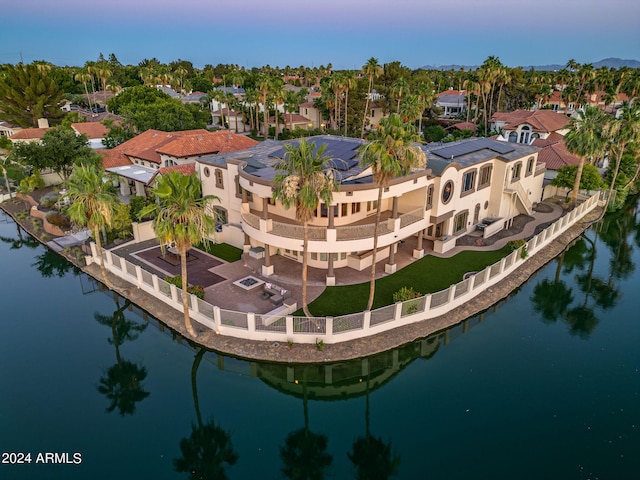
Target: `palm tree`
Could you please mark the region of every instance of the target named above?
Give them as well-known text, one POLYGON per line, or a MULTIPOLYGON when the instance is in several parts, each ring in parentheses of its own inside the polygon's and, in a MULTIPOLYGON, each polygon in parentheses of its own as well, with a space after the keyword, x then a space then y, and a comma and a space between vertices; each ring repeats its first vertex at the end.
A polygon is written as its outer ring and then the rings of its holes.
POLYGON ((348 71, 343 73, 343 89, 345 93, 345 102, 344 125, 344 135, 347 136, 348 132, 348 113, 349 95, 349 91, 356 87, 357 83, 354 72, 348 71))
POLYGON ((400 105, 402 100, 406 95, 408 91, 408 83, 403 77, 399 77, 392 86, 392 91, 397 101, 396 109, 396 113, 400 114, 400 105))
POLYGON ((279 78, 273 78, 271 88, 271 92, 275 105, 275 130, 274 139, 277 140, 279 133, 279 110, 278 108, 279 104, 283 104, 285 95, 284 85, 283 81, 279 78))
POLYGON ((413 124, 419 117, 420 119, 424 110, 424 105, 420 100, 418 96, 414 94, 408 94, 403 100, 401 104, 399 113, 403 121, 408 122, 413 124))
POLYGON ((191 336, 197 337, 197 333, 193 327, 189 314, 187 270, 187 253, 192 246, 209 240, 209 236, 215 231, 216 214, 210 203, 219 199, 214 196, 202 196, 201 183, 196 174, 184 175, 176 171, 172 171, 167 174, 159 176, 152 190, 157 202, 149 205, 142 209, 139 215, 143 217, 149 215, 156 215, 152 223, 155 234, 163 248, 167 245, 173 245, 180 256, 181 264, 182 296, 185 326, 191 336))
POLYGON ((110 226, 114 212, 119 202, 112 190, 111 182, 107 181, 102 170, 98 166, 81 165, 76 167, 66 183, 67 196, 71 204, 67 212, 71 220, 78 225, 85 226, 91 231, 95 241, 102 275, 105 284, 111 289, 112 285, 108 278, 104 262, 100 232, 102 228, 110 226))
POLYGON ((580 157, 580 161, 578 167, 571 196, 570 204, 574 205, 577 197, 585 161, 589 161, 592 157, 603 149, 605 145, 602 130, 606 117, 604 113, 596 107, 586 106, 585 109, 577 111, 577 116, 570 118, 569 131, 564 138, 566 146, 568 151, 580 157))
POLYGON ((621 110, 621 115, 616 119, 609 120, 605 130, 610 138, 610 156, 615 163, 614 171, 609 189, 609 193, 605 207, 605 211, 609 204, 615 185, 624 153, 631 142, 636 142, 640 136, 640 107, 636 104, 630 107, 627 103, 621 110))
POLYGON ((73 78, 77 81, 83 82, 82 83, 84 87, 87 99, 89 103, 90 110, 92 110, 92 105, 91 98, 89 95, 87 84, 91 79, 92 78, 90 74, 85 72, 80 72, 82 73, 77 73, 73 78))
POLYGON ((369 103, 372 93, 373 79, 379 77, 383 72, 383 68, 379 64, 377 59, 372 56, 362 68, 361 70, 364 75, 368 77, 369 81, 368 84, 368 89, 365 103, 365 107, 361 132, 360 138, 364 138, 364 132, 369 109, 369 103))
POLYGON ((413 168, 422 168, 426 166, 426 157, 424 153, 414 142, 419 142, 420 138, 416 131, 414 126, 405 124, 397 114, 391 114, 388 118, 382 119, 378 127, 372 132, 369 142, 362 145, 359 149, 360 164, 365 167, 371 167, 374 182, 378 187, 378 196, 374 231, 372 259, 370 292, 367 307, 367 311, 372 308, 375 291, 375 274, 378 237, 383 189, 388 186, 391 180, 395 177, 408 174, 413 168))
POLYGON ((268 124, 268 111, 269 113, 268 103, 270 99, 271 91, 271 82, 269 77, 263 74, 258 80, 256 84, 258 88, 259 95, 259 99, 263 106, 263 136, 265 139, 268 138, 269 129, 268 124))
POLYGON ((333 175, 333 170, 329 168, 328 164, 330 157, 324 155, 325 144, 316 149, 316 142, 309 143, 302 139, 298 145, 284 144, 285 152, 282 159, 274 166, 276 173, 273 184, 273 199, 281 202, 286 209, 296 207, 296 220, 303 224, 304 233, 303 237, 302 300, 303 309, 306 316, 311 316, 307 303, 307 276, 308 260, 307 256, 308 242, 308 225, 321 200, 329 209, 332 201, 332 194, 337 188, 337 182, 333 175))
POLYGON ((418 133, 421 134, 422 132, 422 123, 424 110, 431 107, 432 103, 435 98, 435 94, 433 82, 429 80, 430 81, 422 82, 418 85, 416 93, 422 107, 422 111, 419 117, 418 129, 418 133))

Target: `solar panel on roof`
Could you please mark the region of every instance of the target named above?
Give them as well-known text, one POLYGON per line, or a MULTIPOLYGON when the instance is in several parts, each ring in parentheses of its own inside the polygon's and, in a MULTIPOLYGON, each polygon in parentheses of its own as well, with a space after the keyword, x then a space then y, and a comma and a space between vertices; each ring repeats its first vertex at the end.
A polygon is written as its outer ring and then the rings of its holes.
POLYGON ((508 144, 484 138, 480 138, 469 141, 463 143, 446 146, 432 151, 432 153, 446 159, 450 159, 479 151, 485 149, 489 149, 498 153, 503 154, 511 152, 515 150, 515 148, 508 144))

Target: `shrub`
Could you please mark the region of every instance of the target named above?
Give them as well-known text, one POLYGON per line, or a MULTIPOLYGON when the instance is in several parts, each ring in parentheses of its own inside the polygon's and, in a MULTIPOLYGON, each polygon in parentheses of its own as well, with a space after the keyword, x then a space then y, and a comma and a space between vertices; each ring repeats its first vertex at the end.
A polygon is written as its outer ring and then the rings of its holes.
POLYGON ((154 217, 150 216, 142 218, 138 218, 141 210, 148 205, 150 201, 146 197, 140 196, 135 196, 130 199, 129 206, 130 212, 129 210, 130 218, 134 221, 143 221, 150 220, 154 217))
MULTIPOLYGON (((196 296, 201 299, 204 299, 204 287, 197 285, 189 285, 187 288, 187 292, 196 296)), ((167 276, 164 279, 166 282, 172 284, 181 289, 182 287, 182 278, 180 274, 172 277, 167 276)))
POLYGON ((45 209, 50 209, 54 207, 55 203, 59 200, 60 196, 56 193, 55 192, 51 192, 46 194, 40 199, 39 203, 40 207, 44 208, 45 209))
POLYGON ((55 226, 59 227, 64 230, 69 229, 71 226, 70 220, 67 216, 60 213, 56 211, 51 211, 46 214, 46 220, 51 224, 55 226))
POLYGON ((512 240, 507 242, 507 247, 511 250, 509 251, 514 251, 519 249, 522 248, 521 253, 520 255, 522 259, 524 259, 528 257, 527 243, 524 239, 521 239, 517 240, 512 240))
POLYGON ((419 303, 417 300, 413 302, 409 302, 409 300, 417 299, 423 295, 418 292, 414 291, 412 287, 403 287, 393 294, 393 298, 394 302, 408 302, 403 305, 403 313, 407 314, 411 314, 416 312, 418 308, 419 303))

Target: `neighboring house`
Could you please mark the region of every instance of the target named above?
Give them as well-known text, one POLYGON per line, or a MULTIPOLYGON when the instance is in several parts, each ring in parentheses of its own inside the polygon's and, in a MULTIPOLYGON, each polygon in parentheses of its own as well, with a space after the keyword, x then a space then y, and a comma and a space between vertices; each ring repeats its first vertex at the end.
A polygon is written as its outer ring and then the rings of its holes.
POLYGON ((315 106, 315 102, 312 100, 300 104, 298 114, 308 119, 312 124, 311 128, 318 129, 323 129, 326 125, 327 121, 323 118, 320 110, 315 106))
POLYGON ((498 112, 494 113, 490 120, 490 127, 492 131, 501 132, 496 140, 503 141, 507 141, 513 143, 520 143, 531 144, 535 139, 540 138, 544 139, 554 132, 564 136, 568 131, 569 120, 567 116, 550 110, 518 110, 511 112, 498 112))
POLYGON ((106 126, 98 122, 84 122, 80 123, 72 123, 71 128, 79 135, 83 134, 87 136, 89 145, 92 149, 96 150, 105 148, 103 141, 109 130, 106 126))
POLYGON ((38 120, 38 128, 28 128, 20 129, 10 136, 9 137, 13 144, 21 142, 25 143, 36 142, 40 142, 45 133, 50 129, 49 124, 47 119, 43 118, 38 120))
POLYGON ((452 88, 440 93, 437 96, 435 106, 442 110, 441 118, 450 118, 458 116, 466 111, 466 102, 467 92, 464 90, 455 90, 452 88))
MULTIPOLYGON (((426 240, 435 251, 444 252, 453 248, 458 237, 473 231, 484 220, 490 219, 493 231, 509 227, 516 215, 532 213, 532 207, 542 196, 544 166, 538 163, 538 148, 521 144, 508 144, 485 138, 472 138, 446 144, 430 144, 422 147, 428 159, 427 168, 414 171, 403 177, 393 179, 383 193, 381 222, 378 236, 379 260, 387 259, 386 272, 396 271, 395 254, 400 242, 409 242, 417 259, 424 255, 426 240)), ((284 155, 283 143, 296 144, 297 140, 283 142, 268 140, 245 150, 228 154, 203 156, 196 160, 205 195, 215 195, 221 200, 215 205, 224 223, 217 238, 264 258, 262 274, 269 275, 275 273, 271 258, 275 254, 302 263, 303 227, 295 220, 295 208, 286 209, 278 202, 273 201, 272 182, 275 174, 274 163, 284 155)), ((310 266, 327 271, 327 285, 335 281, 334 268, 345 267, 361 270, 370 267, 378 188, 373 182, 370 168, 362 169, 358 159, 358 148, 364 141, 359 139, 323 135, 309 138, 319 146, 326 145, 325 155, 332 157, 330 164, 338 172, 339 190, 334 193, 332 205, 320 204, 309 227, 308 261, 310 266)))
POLYGON ((104 169, 119 176, 120 194, 124 200, 130 195, 144 196, 154 177, 160 168, 192 164, 200 157, 204 155, 233 152, 254 146, 257 142, 245 136, 235 134, 228 131, 210 132, 200 129, 177 132, 164 132, 156 130, 149 130, 110 150, 104 150, 100 152, 104 169))
POLYGON ((554 132, 544 139, 539 138, 533 141, 533 145, 541 149, 538 157, 540 161, 545 163, 547 171, 545 175, 545 180, 551 180, 557 176, 557 170, 565 166, 580 164, 580 157, 572 154, 567 151, 563 136, 554 132))
POLYGON ((10 137, 15 134, 19 131, 22 130, 22 127, 15 125, 10 124, 4 121, 0 121, 0 136, 3 136, 10 137))
POLYGON ((477 130, 477 125, 471 122, 458 122, 446 128, 446 130, 458 130, 462 131, 464 130, 468 130, 472 132, 476 132, 477 130))
MULTIPOLYGON (((299 129, 308 130, 314 127, 314 123, 308 118, 304 116, 297 114, 281 114, 278 123, 278 125, 281 132, 284 129, 299 129)), ((276 126, 275 120, 275 116, 270 116, 268 120, 270 128, 276 126)))
POLYGON ((382 104, 379 104, 375 102, 369 103, 369 110, 367 119, 368 121, 366 128, 368 130, 375 128, 379 124, 381 119, 388 117, 388 115, 385 111, 382 104))
POLYGON ((244 116, 242 112, 238 112, 234 110, 230 110, 227 106, 212 112, 212 125, 224 128, 228 128, 230 130, 241 132, 246 132, 250 131, 250 127, 244 121, 244 116))

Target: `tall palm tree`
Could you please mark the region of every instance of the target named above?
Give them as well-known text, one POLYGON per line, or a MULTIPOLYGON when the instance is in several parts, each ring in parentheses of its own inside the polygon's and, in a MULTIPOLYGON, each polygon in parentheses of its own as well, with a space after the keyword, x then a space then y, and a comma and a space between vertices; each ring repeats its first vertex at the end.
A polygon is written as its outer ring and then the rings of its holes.
POLYGON ((605 129, 610 139, 610 158, 615 162, 614 171, 611 182, 605 210, 608 206, 613 192, 618 175, 621 162, 628 145, 633 142, 637 142, 640 137, 640 107, 636 104, 630 107, 628 104, 623 106, 620 116, 616 119, 611 119, 608 123, 605 129))
POLYGON ((81 165, 74 168, 73 172, 65 184, 67 191, 67 196, 71 204, 67 212, 71 220, 78 225, 85 226, 91 231, 95 241, 102 275, 105 284, 111 289, 112 285, 108 278, 104 262, 100 232, 102 228, 111 226, 112 218, 119 202, 116 196, 113 192, 111 182, 107 181, 103 172, 99 167, 90 165, 81 165))
POLYGON ((263 106, 263 136, 265 139, 268 138, 269 131, 268 122, 268 117, 269 109, 268 104, 270 99, 271 91, 271 84, 270 77, 263 75, 258 79, 256 84, 259 92, 259 99, 263 106))
POLYGON ((275 130, 274 139, 277 140, 279 133, 279 111, 278 106, 284 103, 285 92, 284 87, 284 82, 279 78, 273 78, 271 88, 271 92, 275 105, 275 130))
POLYGON ((347 71, 343 73, 343 89, 345 93, 345 102, 344 125, 344 135, 347 136, 348 132, 348 116, 349 96, 349 92, 356 87, 357 83, 354 72, 352 71, 347 71))
POLYGON ((392 86, 392 91, 397 101, 396 109, 396 113, 400 114, 400 106, 401 102, 408 92, 409 87, 407 81, 403 77, 399 77, 392 86))
POLYGON ((364 132, 369 109, 369 104, 372 92, 373 83, 373 79, 379 77, 383 72, 383 67, 379 65, 378 60, 372 56, 362 68, 361 70, 364 75, 368 77, 368 89, 365 103, 365 107, 361 132, 360 138, 364 138, 364 132))
POLYGON ((398 114, 391 114, 388 118, 382 119, 377 128, 372 132, 369 142, 362 145, 359 149, 360 164, 365 167, 371 167, 374 182, 378 187, 378 198, 374 231, 370 291, 367 310, 372 308, 375 291, 375 275, 378 237, 383 189, 388 186, 391 180, 395 177, 408 174, 413 168, 422 168, 426 166, 426 157, 423 151, 414 143, 421 141, 413 125, 404 124, 398 114))
POLYGON ((596 107, 586 106, 585 109, 577 111, 577 115, 570 119, 569 131, 564 138, 566 146, 568 151, 580 157, 580 162, 579 162, 570 201, 571 205, 575 204, 579 188, 585 161, 590 161, 590 159, 604 148, 605 144, 602 130, 606 120, 606 115, 596 107))
POLYGON ((422 114, 424 111, 424 104, 420 100, 418 96, 414 94, 408 94, 403 100, 400 106, 399 113, 403 121, 413 123, 419 118, 421 118, 422 114))
POLYGON ((92 105, 91 98, 89 95, 87 84, 91 79, 91 75, 88 73, 84 72, 80 72, 75 75, 74 78, 76 81, 80 81, 83 85, 85 90, 86 96, 89 103, 90 110, 92 110, 92 105))
POLYGON ((418 86, 416 92, 417 95, 422 107, 422 111, 419 117, 418 129, 418 133, 421 134, 422 130, 423 112, 428 108, 430 108, 435 98, 435 93, 434 86, 432 81, 428 80, 429 81, 421 82, 418 86))
POLYGON ((329 209, 332 201, 332 194, 337 188, 337 182, 333 175, 333 171, 328 164, 330 157, 324 155, 325 144, 316 149, 316 143, 301 140, 298 145, 284 144, 285 152, 282 159, 276 163, 275 168, 276 173, 273 185, 273 199, 281 202, 286 209, 296 207, 296 220, 303 224, 304 231, 303 240, 302 297, 303 310, 306 316, 311 316, 307 305, 308 233, 308 225, 321 200, 329 209))
POLYGON ((201 183, 196 174, 184 175, 176 171, 172 171, 167 174, 159 176, 151 192, 158 201, 143 208, 140 213, 140 217, 156 214, 152 224, 156 236, 162 246, 173 244, 180 257, 181 263, 182 297, 185 326, 190 335, 197 337, 189 315, 187 269, 187 252, 192 246, 209 240, 209 236, 215 231, 216 214, 210 203, 219 199, 214 196, 202 196, 201 183))

